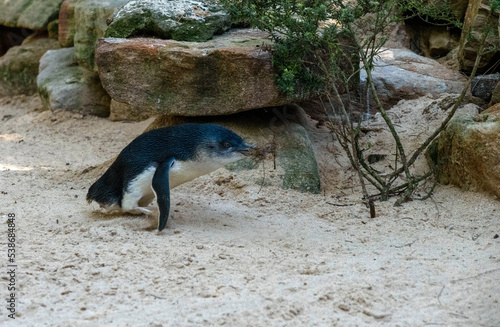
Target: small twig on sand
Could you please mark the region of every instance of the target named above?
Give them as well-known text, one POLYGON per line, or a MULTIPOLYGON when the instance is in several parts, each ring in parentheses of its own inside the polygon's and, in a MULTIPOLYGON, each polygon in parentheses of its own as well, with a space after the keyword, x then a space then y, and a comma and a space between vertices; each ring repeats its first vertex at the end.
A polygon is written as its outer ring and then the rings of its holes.
POLYGON ((496 268, 496 269, 489 270, 479 274, 469 277, 453 280, 452 279, 451 283, 455 283, 468 280, 477 278, 478 277, 492 273, 498 271, 500 271, 500 268, 496 268))
POLYGON ((258 194, 259 194, 263 187, 265 182, 265 176, 266 178, 265 169, 264 160, 262 160, 262 174, 263 172, 262 181, 260 187, 257 193, 258 194))
POLYGON ((155 298, 156 299, 168 299, 165 297, 163 297, 155 295, 150 293, 146 293, 145 295, 151 296, 155 298))
POLYGON ((335 206, 343 207, 352 206, 356 204, 339 204, 327 202, 325 203, 335 206))
POLYGON ((442 307, 442 304, 440 300, 440 297, 445 288, 445 285, 443 285, 443 286, 437 297, 439 303, 442 307))
POLYGON ((408 243, 398 246, 394 245, 395 248, 402 248, 406 246, 412 247, 411 246, 418 240, 414 240, 413 242, 408 243))
POLYGON ((262 162, 262 167, 263 175, 262 182, 258 191, 257 194, 259 194, 263 187, 265 182, 265 172, 264 159, 266 159, 268 155, 268 154, 275 153, 276 149, 275 143, 271 142, 259 147, 257 147, 251 150, 250 156, 258 162, 262 162))

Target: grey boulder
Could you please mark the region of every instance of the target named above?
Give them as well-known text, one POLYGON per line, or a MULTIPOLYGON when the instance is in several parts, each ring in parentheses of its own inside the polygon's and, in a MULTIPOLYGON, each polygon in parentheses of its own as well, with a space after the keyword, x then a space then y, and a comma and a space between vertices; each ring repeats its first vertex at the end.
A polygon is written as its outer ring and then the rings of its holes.
POLYGON ((47 51, 40 61, 39 74, 37 78, 38 91, 41 97, 44 109, 57 110, 65 110, 77 113, 95 115, 103 117, 109 116, 110 97, 101 86, 99 78, 97 74, 78 66, 74 58, 74 48, 65 48, 63 49, 47 51))

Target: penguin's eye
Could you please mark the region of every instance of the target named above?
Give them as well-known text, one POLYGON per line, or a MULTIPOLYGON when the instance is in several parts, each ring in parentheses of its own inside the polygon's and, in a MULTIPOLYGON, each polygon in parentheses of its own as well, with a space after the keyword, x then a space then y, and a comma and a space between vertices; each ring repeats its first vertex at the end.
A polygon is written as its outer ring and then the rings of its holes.
POLYGON ((224 148, 228 149, 233 145, 229 142, 223 142, 222 145, 224 148))

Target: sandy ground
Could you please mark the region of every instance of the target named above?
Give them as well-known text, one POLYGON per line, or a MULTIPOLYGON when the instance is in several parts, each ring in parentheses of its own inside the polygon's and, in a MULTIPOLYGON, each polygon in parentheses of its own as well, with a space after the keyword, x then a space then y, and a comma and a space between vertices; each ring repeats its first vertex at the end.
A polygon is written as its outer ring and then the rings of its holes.
MULTIPOLYGON (((311 195, 270 187, 261 188, 248 180, 263 173, 261 169, 239 174, 222 169, 172 190, 173 206, 167 229, 160 233, 150 229, 156 224, 155 216, 104 215, 85 201, 86 190, 99 175, 98 168, 82 175, 83 170, 112 158, 151 122, 127 123, 66 113, 37 112, 39 101, 35 96, 0 100, 0 215, 3 223, 1 297, 8 298, 7 250, 7 213, 16 214, 16 320, 9 319, 5 301, 0 312, 0 325, 5 326, 399 326, 500 326, 500 237, 500 201, 487 195, 463 191, 450 186, 440 186, 430 200, 410 202, 401 207, 393 207, 394 200, 377 204, 377 219, 369 218, 352 174, 339 149, 332 144, 325 130, 310 128, 324 178, 323 195, 311 195)), ((424 99, 404 103, 392 111, 398 126, 410 140, 417 141, 440 113, 432 99, 424 99), (423 120, 421 111, 426 108, 426 116, 423 120)), ((383 131, 371 141, 376 149, 383 131)))

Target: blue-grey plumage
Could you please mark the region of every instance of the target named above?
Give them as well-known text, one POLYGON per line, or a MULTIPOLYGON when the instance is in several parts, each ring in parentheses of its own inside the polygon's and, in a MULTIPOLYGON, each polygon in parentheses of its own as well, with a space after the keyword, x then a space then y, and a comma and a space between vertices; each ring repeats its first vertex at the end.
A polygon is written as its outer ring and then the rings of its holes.
MULTIPOLYGON (((227 164, 241 159, 248 153, 252 146, 244 142, 242 138, 227 128, 214 124, 184 124, 152 130, 140 135, 124 148, 110 167, 89 189, 87 196, 88 203, 95 201, 108 210, 119 210, 135 213, 150 213, 145 207, 151 203, 155 197, 155 191, 158 199, 168 190, 202 175, 215 171, 227 164), (153 190, 153 180, 155 176, 160 180, 168 179, 168 187, 160 186, 157 181, 157 187, 161 191, 153 190)), ((168 207, 162 204, 162 205, 164 209, 168 207)), ((168 217, 167 211, 165 221, 168 217)))

